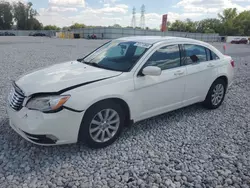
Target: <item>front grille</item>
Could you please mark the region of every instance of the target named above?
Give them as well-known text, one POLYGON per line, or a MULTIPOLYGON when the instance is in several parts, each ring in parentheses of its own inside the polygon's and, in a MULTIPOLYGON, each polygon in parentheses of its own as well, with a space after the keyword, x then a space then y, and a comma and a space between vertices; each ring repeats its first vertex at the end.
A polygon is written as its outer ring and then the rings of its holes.
POLYGON ((19 111, 22 107, 23 102, 25 97, 22 91, 16 86, 14 86, 14 88, 13 86, 9 95, 9 104, 14 110, 19 111))

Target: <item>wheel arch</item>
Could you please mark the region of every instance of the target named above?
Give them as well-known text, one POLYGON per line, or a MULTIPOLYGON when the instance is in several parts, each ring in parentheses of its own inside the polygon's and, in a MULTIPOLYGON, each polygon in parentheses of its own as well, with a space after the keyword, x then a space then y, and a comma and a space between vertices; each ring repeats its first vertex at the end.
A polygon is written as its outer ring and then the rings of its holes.
MULTIPOLYGON (((125 119, 124 126, 126 126, 131 125, 126 123, 132 123, 132 120, 130 120, 130 109, 126 101, 120 98, 116 97, 112 97, 108 98, 102 99, 101 100, 93 102, 86 110, 82 118, 82 120, 79 128, 77 140, 79 141, 77 142, 87 141, 83 139, 87 138, 82 136, 83 134, 84 126, 81 125, 84 125, 84 122, 88 116, 87 115, 88 110, 92 110, 90 109, 93 108, 97 105, 106 104, 111 101, 115 103, 120 105, 122 110, 125 112, 125 119)), ((87 132, 85 131, 84 131, 85 133, 87 132)))
POLYGON ((219 76, 214 80, 214 81, 209 88, 208 92, 207 92, 205 100, 204 99, 203 104, 206 108, 211 109, 215 109, 219 107, 222 103, 224 99, 228 85, 228 80, 227 76, 223 75, 219 76), (225 90, 224 95, 221 100, 218 104, 212 104, 211 101, 212 100, 211 97, 213 88, 212 87, 216 82, 216 81, 218 82, 219 80, 221 84, 223 80, 223 82, 224 82, 226 86, 224 87, 226 87, 225 90))
POLYGON ((219 79, 221 79, 225 81, 226 85, 226 90, 228 86, 228 77, 225 75, 221 75, 217 77, 211 84, 206 93, 206 98, 210 89, 214 83, 215 82, 219 79))
MULTIPOLYGON (((119 97, 110 97, 102 99, 101 99, 97 101, 96 101, 91 104, 86 108, 86 111, 84 114, 85 117, 85 115, 88 110, 95 105, 96 105, 102 102, 108 101, 112 101, 117 104, 119 104, 125 113, 126 116, 125 117, 126 120, 125 125, 130 125, 132 120, 131 119, 131 111, 129 106, 127 102, 123 99, 119 97)), ((83 120, 84 118, 83 116, 83 120)))
MULTIPOLYGON (((225 81, 226 85, 226 90, 228 86, 228 77, 226 75, 222 75, 220 76, 216 79, 215 80, 213 83, 217 80, 220 79, 224 81, 225 81)), ((211 86, 210 85, 210 87, 211 87, 211 86)))

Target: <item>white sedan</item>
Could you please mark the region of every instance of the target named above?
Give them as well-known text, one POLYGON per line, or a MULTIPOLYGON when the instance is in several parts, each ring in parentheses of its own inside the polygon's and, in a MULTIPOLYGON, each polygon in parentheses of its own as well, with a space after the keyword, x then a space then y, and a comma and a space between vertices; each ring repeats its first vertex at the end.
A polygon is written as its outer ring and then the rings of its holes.
POLYGON ((204 106, 210 109, 216 109, 222 104, 227 90, 232 82, 234 71, 234 62, 231 57, 225 55, 209 44, 203 42, 185 38, 169 37, 143 37, 130 37, 113 40, 100 47, 82 59, 54 65, 28 74, 13 82, 13 86, 9 95, 7 109, 11 127, 24 138, 33 143, 41 145, 53 145, 75 143, 79 141, 85 142, 89 147, 98 148, 107 146, 116 140, 124 127, 132 123, 190 105, 196 103, 203 102, 204 106))

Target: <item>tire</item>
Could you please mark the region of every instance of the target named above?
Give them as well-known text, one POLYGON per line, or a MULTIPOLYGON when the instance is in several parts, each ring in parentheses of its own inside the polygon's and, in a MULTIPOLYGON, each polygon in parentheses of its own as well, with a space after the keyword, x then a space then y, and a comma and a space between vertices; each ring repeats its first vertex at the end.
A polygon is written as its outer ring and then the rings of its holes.
POLYGON ((107 146, 112 144, 120 135, 124 126, 125 118, 126 117, 120 105, 115 103, 111 100, 105 100, 107 101, 102 101, 95 104, 88 109, 85 114, 82 121, 79 132, 78 139, 80 141, 84 142, 88 147, 93 148, 103 148, 107 146), (110 118, 106 118, 104 117, 106 114, 108 108, 110 116, 108 117, 112 117, 112 115, 116 113, 115 117, 111 118, 111 120, 108 120, 110 118), (111 125, 108 124, 112 122, 117 121, 117 119, 119 119, 119 123, 115 123, 111 125), (107 137, 106 140, 102 140, 102 136, 104 133, 104 137, 107 137), (103 117, 102 123, 101 124, 101 119, 99 115, 99 113, 101 113, 101 117, 103 117), (98 129, 95 131, 91 133, 91 130, 95 130, 93 129, 98 129), (112 137, 108 137, 108 131, 109 131, 109 136, 111 135, 112 137), (93 122, 98 122, 98 124, 92 123, 93 122), (98 132, 101 135, 97 136, 98 132), (103 128, 98 128, 98 127, 102 127, 103 128), (115 120, 113 119, 116 118, 115 120), (112 130, 115 129, 117 130, 112 130))
POLYGON ((209 90, 205 100, 203 103, 204 106, 209 109, 218 109, 216 108, 220 107, 224 100, 227 88, 227 86, 226 82, 222 79, 217 79, 212 85, 209 90), (215 91, 222 91, 224 92, 219 94, 219 92, 216 95, 215 91), (215 100, 216 96, 218 97, 218 100, 215 100), (218 88, 222 88, 221 90, 218 88))

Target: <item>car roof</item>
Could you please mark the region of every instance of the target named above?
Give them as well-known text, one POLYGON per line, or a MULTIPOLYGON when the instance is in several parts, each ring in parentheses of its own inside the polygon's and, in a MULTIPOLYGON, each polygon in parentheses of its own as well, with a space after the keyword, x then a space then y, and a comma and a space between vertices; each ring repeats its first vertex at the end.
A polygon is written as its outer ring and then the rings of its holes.
POLYGON ((129 41, 140 42, 142 43, 153 44, 161 42, 192 42, 203 43, 200 41, 188 38, 177 37, 163 36, 134 36, 132 37, 126 37, 120 38, 117 40, 129 41))
POLYGON ((135 42, 139 42, 149 44, 151 45, 165 43, 176 43, 183 44, 188 43, 193 44, 200 45, 204 46, 208 48, 214 52, 216 52, 217 55, 222 58, 224 55, 217 49, 213 46, 208 43, 205 43, 205 42, 193 39, 180 37, 179 37, 161 36, 135 36, 131 37, 125 37, 117 39, 114 40, 117 40, 131 42, 131 41, 135 42))

